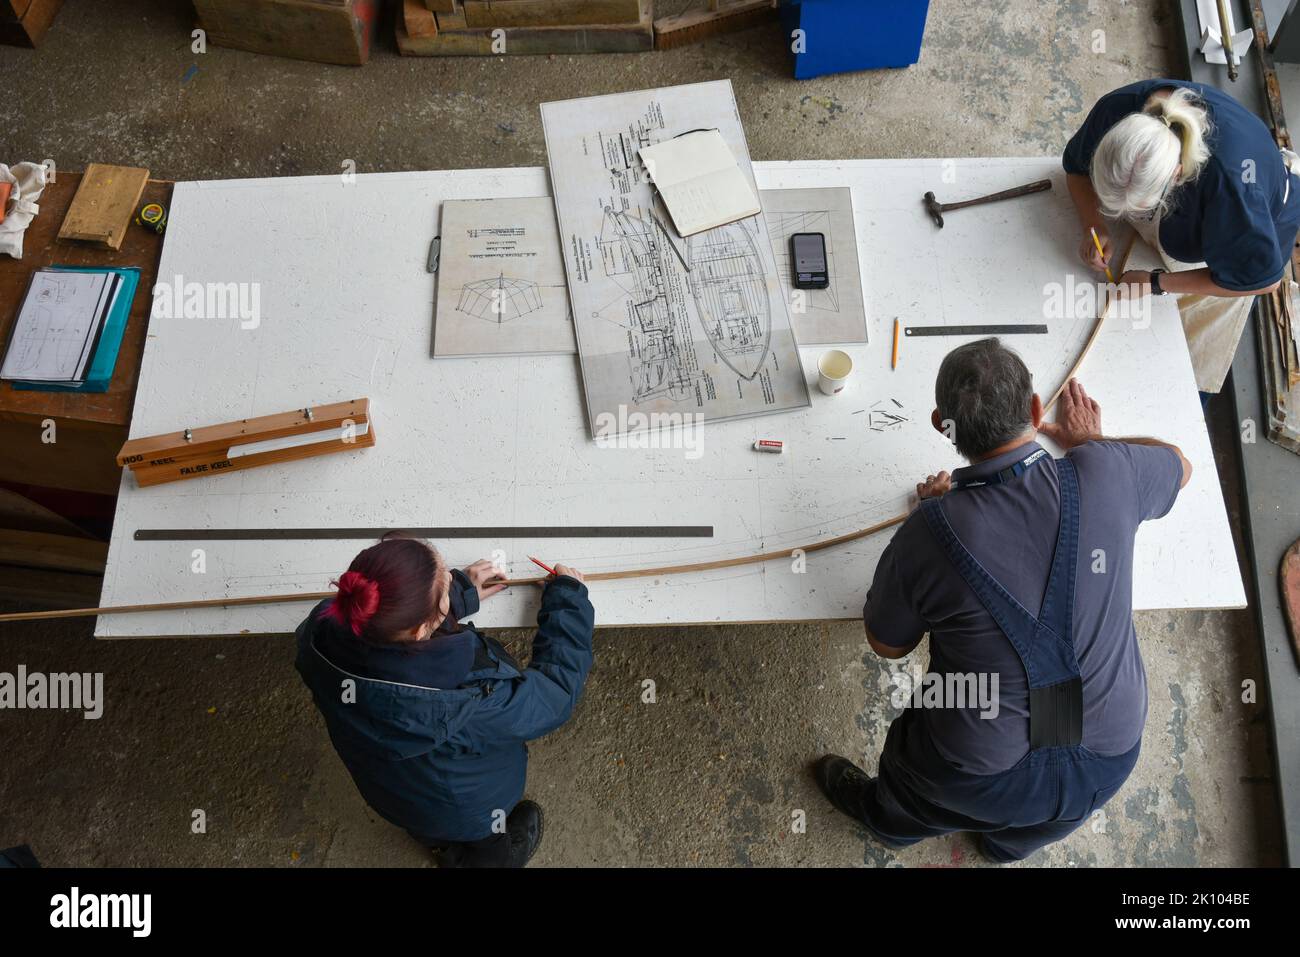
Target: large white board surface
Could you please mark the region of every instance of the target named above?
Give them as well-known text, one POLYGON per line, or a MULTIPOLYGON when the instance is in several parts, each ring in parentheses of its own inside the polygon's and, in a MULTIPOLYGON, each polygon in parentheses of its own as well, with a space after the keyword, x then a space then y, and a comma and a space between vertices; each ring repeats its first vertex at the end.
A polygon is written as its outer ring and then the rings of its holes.
MULTIPOLYGON (((1056 159, 957 160, 955 184, 940 161, 867 161, 755 164, 760 188, 851 186, 872 344, 848 347, 858 367, 847 393, 791 413, 707 425, 697 449, 598 447, 587 434, 577 363, 572 355, 436 361, 430 357, 428 320, 435 286, 424 264, 439 202, 452 198, 547 195, 547 174, 536 168, 360 175, 352 185, 321 177, 177 184, 159 276, 196 282, 260 282, 262 319, 255 330, 233 320, 154 319, 147 339, 132 429, 135 436, 365 395, 372 399, 378 444, 372 449, 140 490, 124 476, 105 578, 104 605, 325 589, 365 543, 354 541, 202 543, 133 541, 138 528, 582 524, 711 524, 714 540, 455 541, 439 543, 451 561, 462 564, 500 549, 512 575, 532 575, 526 554, 567 561, 589 571, 714 559, 792 546, 865 526, 906 509, 908 492, 924 474, 959 464, 949 444, 928 425, 934 373, 943 354, 962 339, 906 340, 898 371, 889 370, 894 316, 914 324, 1042 322, 1046 292, 1076 274, 1077 231, 1056 159), (979 195, 1047 176, 1055 181, 1053 192, 952 214, 938 231, 920 206, 927 188, 945 199, 979 195), (780 457, 750 450, 757 437, 782 438, 790 450, 780 457), (897 424, 872 413, 883 407, 906 420, 897 424), (194 548, 204 548, 205 572, 196 573, 194 548)), ((1141 527, 1135 557, 1135 607, 1236 607, 1245 604, 1235 553, 1178 315, 1172 301, 1156 300, 1149 321, 1107 324, 1081 373, 1111 434, 1154 434, 1181 444, 1196 471, 1168 518, 1141 527)), ((600 625, 851 618, 858 614, 887 533, 808 556, 803 574, 784 561, 697 574, 595 584, 593 596, 600 625)), ((95 634, 102 637, 289 632, 308 609, 291 605, 100 617, 95 634)), ((1048 320, 1052 334, 1015 339, 1044 396, 1055 390, 1092 324, 1084 317, 1048 320)), ((537 589, 519 588, 489 600, 474 621, 485 627, 532 624, 537 589)), ((801 350, 805 375, 813 382, 819 347, 801 350)))

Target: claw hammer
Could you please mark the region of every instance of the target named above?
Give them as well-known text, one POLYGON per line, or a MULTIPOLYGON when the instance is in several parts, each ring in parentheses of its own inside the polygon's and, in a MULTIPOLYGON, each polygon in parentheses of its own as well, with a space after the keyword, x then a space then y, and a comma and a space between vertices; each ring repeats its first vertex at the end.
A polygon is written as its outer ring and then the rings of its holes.
POLYGON ((933 192, 926 192, 923 198, 924 205, 939 229, 944 226, 943 212, 1015 198, 1051 189, 1051 180, 1041 180, 1029 184, 980 197, 954 203, 942 204, 937 201, 933 192))

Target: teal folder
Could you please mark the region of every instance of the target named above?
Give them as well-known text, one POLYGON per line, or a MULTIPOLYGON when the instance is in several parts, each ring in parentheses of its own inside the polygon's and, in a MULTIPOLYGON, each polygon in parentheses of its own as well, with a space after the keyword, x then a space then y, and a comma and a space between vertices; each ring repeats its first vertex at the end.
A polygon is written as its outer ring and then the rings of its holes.
POLYGON ((108 391, 140 276, 139 267, 79 267, 54 265, 46 269, 90 273, 113 273, 120 276, 121 284, 113 308, 104 321, 91 363, 87 368, 85 379, 80 383, 16 382, 11 383, 15 390, 103 393, 108 391))

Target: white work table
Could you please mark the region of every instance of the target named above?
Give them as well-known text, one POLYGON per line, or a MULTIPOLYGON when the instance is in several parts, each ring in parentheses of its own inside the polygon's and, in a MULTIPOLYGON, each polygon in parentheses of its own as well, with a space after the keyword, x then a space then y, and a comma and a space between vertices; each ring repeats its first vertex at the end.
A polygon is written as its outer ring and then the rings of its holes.
MULTIPOLYGON (((458 566, 497 552, 514 578, 534 575, 528 553, 595 571, 696 562, 800 546, 876 523, 906 510, 908 493, 926 473, 963 464, 929 423, 935 374, 941 357, 966 337, 905 339, 898 370, 889 370, 894 317, 912 325, 1048 323, 1050 333, 1007 338, 1025 359, 1045 400, 1055 391, 1092 328, 1093 315, 1044 319, 1045 286, 1089 280, 1076 256, 1079 234, 1056 158, 756 163, 760 188, 852 187, 871 343, 847 347, 857 366, 847 393, 832 399, 815 391, 817 346, 801 350, 814 401, 807 410, 705 425, 698 459, 679 449, 601 449, 589 438, 575 356, 432 359, 434 279, 424 266, 442 199, 548 195, 545 169, 520 168, 227 181, 176 184, 158 281, 259 283, 262 317, 257 329, 241 329, 239 319, 152 319, 143 359, 130 435, 136 437, 361 397, 371 398, 376 447, 142 489, 123 475, 101 604, 114 605, 324 590, 367 542, 358 540, 222 542, 136 541, 137 529, 194 528, 629 525, 712 525, 712 539, 455 540, 435 543, 458 566), (953 202, 1051 176, 1053 192, 954 212, 938 230, 922 208, 924 191, 953 202), (873 405, 908 420, 880 431, 870 428, 873 405), (753 452, 757 437, 785 440, 784 456, 753 452), (196 547, 204 550, 205 571, 194 572, 196 547)), ((1179 443, 1196 473, 1168 517, 1141 527, 1135 557, 1135 608, 1240 607, 1245 601, 1233 542, 1173 297, 1153 300, 1149 324, 1108 320, 1079 377, 1101 404, 1107 434, 1149 434, 1179 443)), ((876 561, 893 532, 807 555, 802 574, 787 559, 700 573, 596 583, 591 588, 599 625, 839 619, 858 617, 876 561)), ((296 603, 99 617, 97 638, 289 633, 310 607, 296 603)), ((535 621, 538 589, 520 586, 489 600, 473 621, 482 626, 522 626, 535 621)))

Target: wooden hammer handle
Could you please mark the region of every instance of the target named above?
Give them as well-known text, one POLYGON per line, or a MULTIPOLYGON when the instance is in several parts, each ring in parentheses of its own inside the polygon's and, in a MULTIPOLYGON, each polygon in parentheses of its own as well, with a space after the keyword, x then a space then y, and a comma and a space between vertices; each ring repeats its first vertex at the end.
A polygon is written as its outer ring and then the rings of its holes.
POLYGON ((996 193, 960 202, 941 204, 940 208, 944 212, 975 205, 989 203, 1018 197, 1044 191, 1051 189, 1051 180, 1042 180, 1030 184, 1006 190, 996 193))

